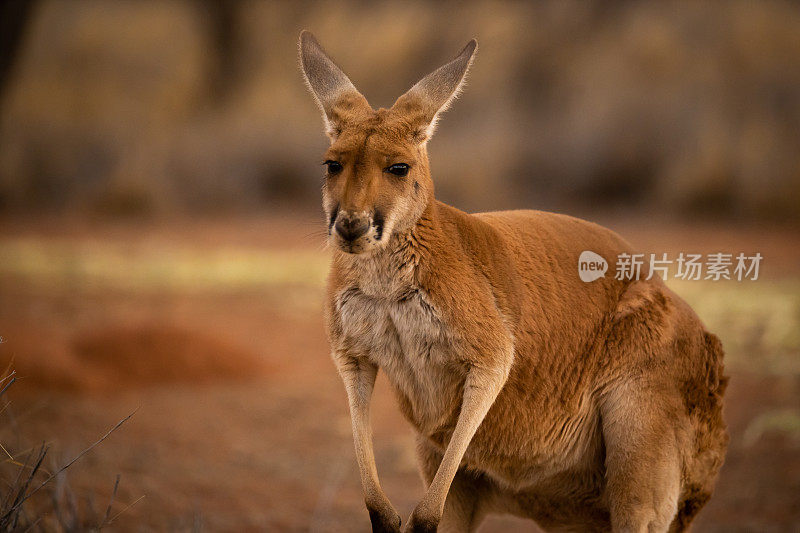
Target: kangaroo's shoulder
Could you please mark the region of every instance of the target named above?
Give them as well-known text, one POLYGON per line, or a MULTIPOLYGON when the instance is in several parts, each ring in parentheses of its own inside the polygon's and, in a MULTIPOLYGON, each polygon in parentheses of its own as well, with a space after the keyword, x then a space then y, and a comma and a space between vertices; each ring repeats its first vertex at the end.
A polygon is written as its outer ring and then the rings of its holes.
POLYGON ((612 230, 598 224, 569 215, 537 210, 515 210, 484 212, 469 214, 445 204, 439 204, 439 212, 456 230, 462 241, 491 249, 496 254, 499 248, 510 250, 514 254, 523 251, 531 252, 544 257, 559 256, 564 254, 573 255, 575 251, 590 250, 611 256, 624 252, 630 252, 634 249, 625 239, 612 230))

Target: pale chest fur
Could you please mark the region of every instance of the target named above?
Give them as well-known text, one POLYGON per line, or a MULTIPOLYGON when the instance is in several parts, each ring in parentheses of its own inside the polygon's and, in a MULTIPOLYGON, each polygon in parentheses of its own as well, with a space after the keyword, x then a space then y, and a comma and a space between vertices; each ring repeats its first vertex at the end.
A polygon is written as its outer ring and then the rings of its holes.
POLYGON ((335 294, 335 309, 341 325, 342 337, 339 341, 355 352, 367 358, 381 369, 409 408, 411 421, 423 432, 435 431, 451 417, 453 404, 452 399, 457 396, 457 389, 463 381, 463 374, 455 363, 457 359, 454 351, 457 340, 425 290, 414 282, 413 266, 398 265, 388 257, 379 257, 360 263, 358 273, 348 287, 335 294))

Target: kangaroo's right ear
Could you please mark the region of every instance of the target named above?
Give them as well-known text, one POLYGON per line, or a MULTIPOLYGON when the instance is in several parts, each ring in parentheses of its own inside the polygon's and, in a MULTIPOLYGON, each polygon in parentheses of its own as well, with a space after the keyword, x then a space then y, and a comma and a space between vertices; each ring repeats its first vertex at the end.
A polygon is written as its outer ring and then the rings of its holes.
POLYGON ((369 109, 369 105, 364 97, 357 90, 350 80, 325 52, 313 34, 305 30, 300 33, 299 44, 299 50, 300 60, 305 80, 322 111, 327 135, 333 140, 338 137, 348 116, 364 106, 369 109))

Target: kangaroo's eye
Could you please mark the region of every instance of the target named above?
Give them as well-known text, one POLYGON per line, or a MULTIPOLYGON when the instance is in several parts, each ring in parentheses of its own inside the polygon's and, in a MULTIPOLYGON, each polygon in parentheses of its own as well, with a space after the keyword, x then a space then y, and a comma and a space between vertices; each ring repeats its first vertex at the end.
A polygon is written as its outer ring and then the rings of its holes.
POLYGON ((403 163, 393 164, 384 170, 396 176, 403 177, 407 175, 409 171, 409 165, 403 163))
POLYGON ((327 166, 329 174, 337 174, 342 171, 343 167, 339 161, 328 160, 323 163, 327 166))

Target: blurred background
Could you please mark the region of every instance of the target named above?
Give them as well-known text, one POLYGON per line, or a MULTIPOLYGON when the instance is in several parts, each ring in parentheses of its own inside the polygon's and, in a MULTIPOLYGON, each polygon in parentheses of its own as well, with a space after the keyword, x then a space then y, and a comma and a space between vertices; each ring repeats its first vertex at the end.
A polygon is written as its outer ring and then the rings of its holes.
MULTIPOLYGON (((763 254, 758 281, 669 282, 724 341, 731 382, 726 413, 733 439, 716 495, 701 515, 696 531, 796 531, 800 526, 800 105, 800 3, 793 1, 721 1, 363 2, 12 0, 0 4, 0 366, 16 370, 17 382, 0 396, 0 476, 9 486, 0 515, 15 507, 13 493, 43 441, 49 450, 34 479, 43 481, 135 409, 135 415, 97 447, 16 509, 20 530, 180 530, 368 531, 369 523, 361 498, 345 398, 327 351, 320 310, 327 262, 319 195, 325 139, 321 119, 298 71, 296 40, 301 29, 311 29, 374 107, 386 107, 424 75, 449 59, 473 36, 481 45, 465 92, 443 119, 429 147, 438 198, 468 211, 527 207, 565 212, 609 225, 645 252, 763 254)), ((411 430, 399 415, 385 383, 378 383, 375 413, 377 459, 384 487, 404 517, 424 492, 416 471, 411 430)), ((481 531, 536 531, 529 523, 498 517, 481 531)))

